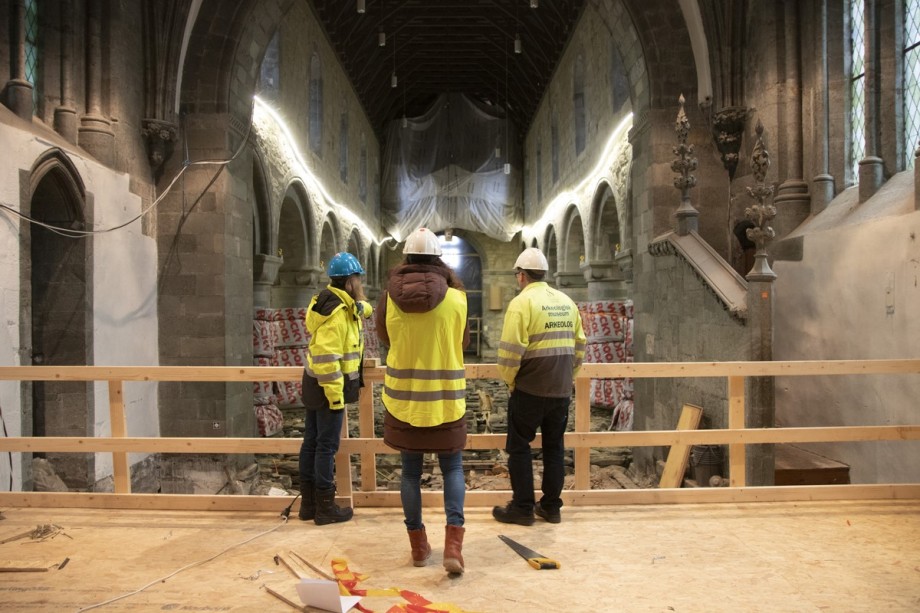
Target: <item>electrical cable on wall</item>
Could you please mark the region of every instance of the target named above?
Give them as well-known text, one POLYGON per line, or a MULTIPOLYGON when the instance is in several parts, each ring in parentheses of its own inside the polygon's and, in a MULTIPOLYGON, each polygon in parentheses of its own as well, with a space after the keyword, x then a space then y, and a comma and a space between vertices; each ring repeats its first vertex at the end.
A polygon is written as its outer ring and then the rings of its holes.
POLYGON ((43 227, 52 232, 68 238, 84 238, 92 235, 109 233, 123 228, 142 218, 154 208, 158 206, 164 198, 168 195, 175 184, 191 166, 212 165, 219 165, 220 169, 195 200, 193 206, 204 196, 219 176, 222 169, 235 160, 242 152, 248 141, 252 128, 252 109, 251 107, 247 131, 238 148, 231 157, 225 160, 202 160, 190 162, 186 159, 182 167, 173 178, 162 193, 137 215, 133 218, 123 223, 109 228, 97 230, 83 230, 71 229, 50 225, 26 215, 4 203, 0 203, 0 209, 7 211, 29 223, 43 227))

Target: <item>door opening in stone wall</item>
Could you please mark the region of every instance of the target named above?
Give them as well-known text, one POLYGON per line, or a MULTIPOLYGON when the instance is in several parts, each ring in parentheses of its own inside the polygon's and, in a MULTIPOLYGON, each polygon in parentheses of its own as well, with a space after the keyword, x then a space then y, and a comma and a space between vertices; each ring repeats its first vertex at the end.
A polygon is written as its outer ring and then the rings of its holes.
MULTIPOLYGON (((75 180, 58 165, 52 164, 34 186, 30 205, 31 217, 37 222, 29 225, 30 234, 28 260, 31 266, 28 282, 31 298, 31 363, 37 365, 59 366, 88 364, 88 319, 90 315, 87 287, 89 237, 73 234, 84 228, 82 197, 77 193, 75 180)), ((32 383, 32 417, 30 426, 34 436, 92 436, 94 432, 92 385, 86 382, 47 381, 32 383)), ((41 453, 50 463, 56 473, 70 489, 91 489, 95 481, 94 454, 87 454, 41 453)))
POLYGON ((482 292, 482 264, 481 257, 472 244, 452 232, 439 234, 442 251, 442 260, 456 272, 465 286, 471 335, 470 344, 465 351, 466 354, 480 356, 481 350, 482 292))

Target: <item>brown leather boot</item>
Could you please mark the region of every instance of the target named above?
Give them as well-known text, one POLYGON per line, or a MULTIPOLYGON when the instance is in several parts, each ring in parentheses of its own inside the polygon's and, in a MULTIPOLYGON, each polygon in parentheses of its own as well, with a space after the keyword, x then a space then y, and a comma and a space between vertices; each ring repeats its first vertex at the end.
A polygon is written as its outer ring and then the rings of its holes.
POLYGON ((408 530, 408 534, 411 547, 411 554, 413 565, 417 567, 421 567, 426 566, 428 560, 431 554, 431 547, 427 539, 426 531, 424 527, 416 530, 408 530))
POLYGON ((443 558, 443 563, 445 570, 449 573, 464 573, 464 562, 461 554, 463 537, 465 532, 465 527, 451 525, 446 525, 445 540, 445 544, 443 558))

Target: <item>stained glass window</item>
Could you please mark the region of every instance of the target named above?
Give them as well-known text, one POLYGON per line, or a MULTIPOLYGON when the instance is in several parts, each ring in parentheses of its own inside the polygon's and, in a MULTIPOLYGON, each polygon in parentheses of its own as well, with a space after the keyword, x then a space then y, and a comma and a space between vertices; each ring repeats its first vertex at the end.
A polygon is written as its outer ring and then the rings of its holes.
POLYGON ((279 99, 280 87, 280 37, 278 32, 276 32, 269 43, 264 56, 260 69, 260 74, 259 95, 263 100, 272 101, 276 101, 279 99))
POLYGON ((865 157, 865 25, 864 0, 850 0, 850 49, 851 53, 850 84, 850 152, 849 161, 854 184, 859 182, 859 161, 865 157))
POLYGON ((314 53, 311 59, 310 67, 309 90, 309 140, 311 149, 318 154, 322 155, 323 103, 323 85, 322 64, 318 55, 314 53))
POLYGON ((37 0, 25 0, 26 15, 25 32, 25 77, 33 86, 33 114, 37 112, 38 106, 38 78, 39 64, 38 41, 38 13, 37 0))
POLYGON ((905 4, 904 59, 904 106, 905 128, 905 167, 910 168, 915 164, 915 153, 920 144, 920 0, 906 0, 905 4))

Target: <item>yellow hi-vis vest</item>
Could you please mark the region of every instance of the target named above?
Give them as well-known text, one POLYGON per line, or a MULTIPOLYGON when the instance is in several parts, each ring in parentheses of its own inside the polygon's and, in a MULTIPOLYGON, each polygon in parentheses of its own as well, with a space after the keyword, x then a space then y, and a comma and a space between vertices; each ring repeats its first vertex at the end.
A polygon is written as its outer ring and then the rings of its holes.
POLYGON ((462 344, 467 315, 466 295, 459 290, 449 287, 444 300, 432 310, 424 313, 404 313, 391 298, 387 296, 386 326, 391 344, 386 359, 386 369, 382 399, 387 410, 396 418, 417 427, 427 427, 455 421, 465 414, 466 383, 462 344))

